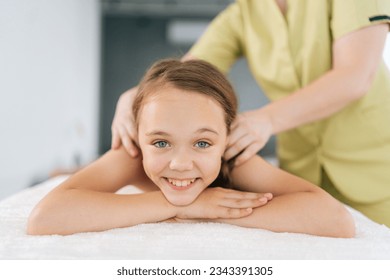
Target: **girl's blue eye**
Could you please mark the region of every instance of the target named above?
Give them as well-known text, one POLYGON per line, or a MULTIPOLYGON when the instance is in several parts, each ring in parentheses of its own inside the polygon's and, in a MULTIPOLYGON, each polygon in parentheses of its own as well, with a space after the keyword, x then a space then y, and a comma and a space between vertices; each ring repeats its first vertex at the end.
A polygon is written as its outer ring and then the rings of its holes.
POLYGON ((211 145, 210 144, 204 141, 200 141, 196 143, 196 146, 199 148, 203 148, 201 149, 207 148, 211 145))
POLYGON ((168 143, 165 141, 158 141, 152 144, 154 145, 154 146, 158 148, 164 148, 168 147, 168 143))

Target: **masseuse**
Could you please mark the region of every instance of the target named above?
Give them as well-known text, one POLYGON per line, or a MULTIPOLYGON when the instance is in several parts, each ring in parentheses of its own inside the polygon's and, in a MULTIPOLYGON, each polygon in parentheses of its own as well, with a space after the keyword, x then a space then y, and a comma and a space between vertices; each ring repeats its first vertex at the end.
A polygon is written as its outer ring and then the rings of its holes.
MULTIPOLYGON (((204 34, 183 59, 204 59, 226 72, 238 58, 245 56, 254 77, 271 101, 268 105, 252 111, 243 112, 233 125, 229 145, 224 156, 227 160, 239 154, 235 162, 239 165, 257 153, 266 143, 272 135, 277 135, 277 153, 281 168, 322 187, 338 199, 360 211, 375 221, 390 226, 390 74, 382 58, 386 37, 389 31, 390 15, 390 0, 303 0, 299 1, 267 0, 257 1, 239 0, 229 6, 214 19, 204 34)), ((124 93, 119 100, 112 127, 113 137, 112 145, 114 149, 123 144, 131 155, 138 156, 139 152, 132 140, 135 136, 130 108, 136 87, 124 93)))

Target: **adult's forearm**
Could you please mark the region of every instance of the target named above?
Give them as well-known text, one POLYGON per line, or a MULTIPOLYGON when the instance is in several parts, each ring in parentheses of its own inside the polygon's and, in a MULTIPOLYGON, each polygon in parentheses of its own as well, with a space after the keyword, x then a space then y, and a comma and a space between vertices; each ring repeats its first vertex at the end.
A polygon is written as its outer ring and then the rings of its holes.
POLYGON ((301 192, 278 196, 264 206, 255 209, 251 215, 240 219, 225 219, 217 221, 245 227, 270 230, 276 232, 280 232, 303 233, 321 236, 336 237, 354 237, 354 223, 351 216, 343 205, 333 199, 322 194, 307 192, 301 192))
POLYGON ((274 127, 274 133, 285 131, 292 128, 328 117, 339 111, 352 102, 364 96, 371 86, 381 61, 387 34, 389 30, 389 26, 385 23, 366 27, 343 36, 335 41, 332 46, 332 69, 310 84, 306 86, 287 97, 275 102, 265 107, 262 113, 268 116, 274 127))
POLYGON ((142 223, 146 223, 162 221, 175 216, 175 211, 173 206, 168 202, 160 191, 150 192, 141 194, 127 195, 123 195, 78 189, 68 189, 66 190, 58 190, 40 203, 34 210, 29 218, 27 233, 36 235, 57 234, 66 235, 81 232, 98 231, 131 226, 142 223))
POLYGON ((271 103, 257 110, 256 113, 259 118, 267 118, 272 124, 274 134, 285 131, 316 121, 326 118, 338 112, 354 101, 362 97, 367 90, 370 84, 370 79, 361 74, 356 69, 338 69, 330 71, 314 82, 286 97, 271 103))

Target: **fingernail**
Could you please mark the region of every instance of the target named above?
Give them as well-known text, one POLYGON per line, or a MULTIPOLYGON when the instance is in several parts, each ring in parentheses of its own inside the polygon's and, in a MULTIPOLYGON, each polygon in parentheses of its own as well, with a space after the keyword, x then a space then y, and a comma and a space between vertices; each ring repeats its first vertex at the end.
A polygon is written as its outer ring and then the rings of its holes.
POLYGON ((258 199, 260 200, 258 201, 262 202, 266 202, 269 200, 265 197, 262 197, 258 199))
POLYGON ((273 195, 271 193, 267 193, 265 194, 266 198, 271 199, 272 199, 273 195))
POLYGON ((248 212, 252 212, 252 208, 247 208, 246 211, 248 212))

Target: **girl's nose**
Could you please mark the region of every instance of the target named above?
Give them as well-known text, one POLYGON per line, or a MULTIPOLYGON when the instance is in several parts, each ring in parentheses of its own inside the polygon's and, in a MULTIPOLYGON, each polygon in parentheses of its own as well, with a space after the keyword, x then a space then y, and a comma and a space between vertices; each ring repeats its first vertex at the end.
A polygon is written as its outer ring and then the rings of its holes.
POLYGON ((172 159, 169 166, 171 170, 182 171, 188 171, 193 169, 193 162, 188 153, 184 152, 181 153, 177 154, 172 158, 172 159))

